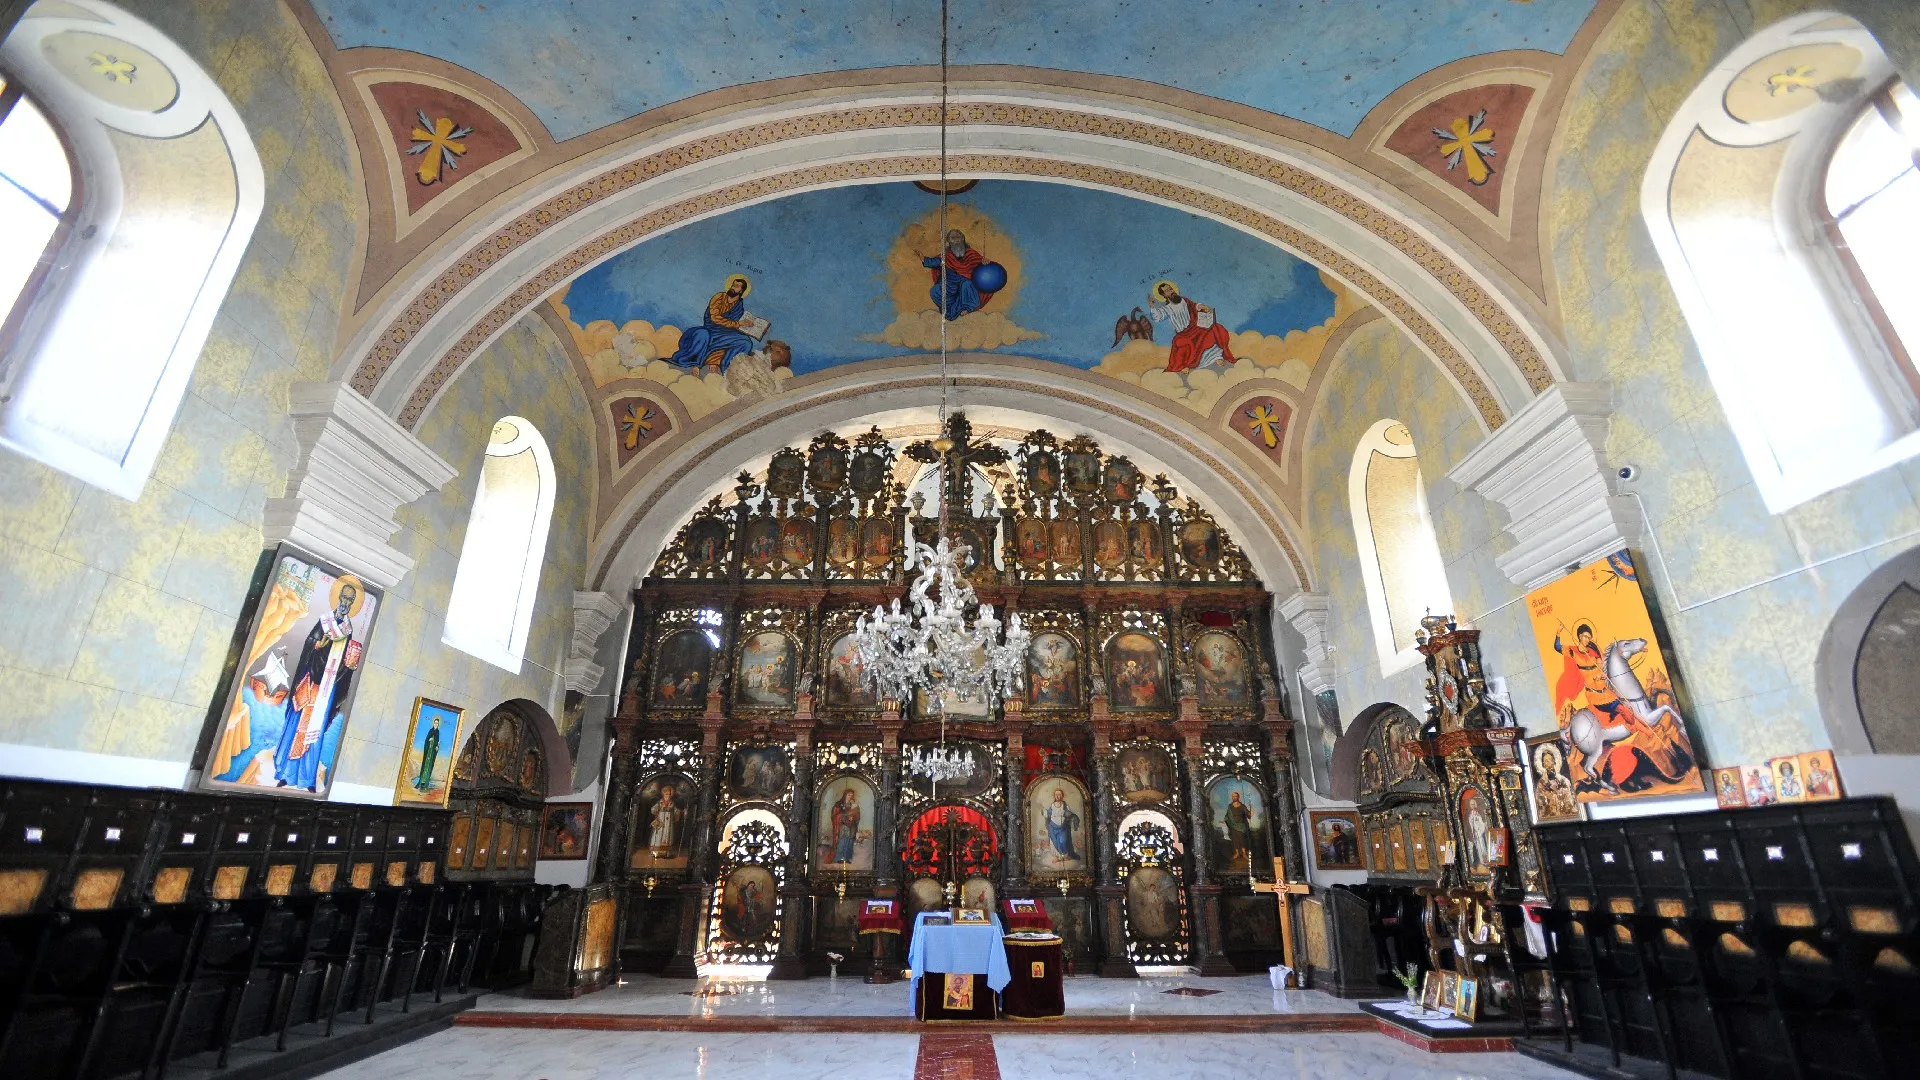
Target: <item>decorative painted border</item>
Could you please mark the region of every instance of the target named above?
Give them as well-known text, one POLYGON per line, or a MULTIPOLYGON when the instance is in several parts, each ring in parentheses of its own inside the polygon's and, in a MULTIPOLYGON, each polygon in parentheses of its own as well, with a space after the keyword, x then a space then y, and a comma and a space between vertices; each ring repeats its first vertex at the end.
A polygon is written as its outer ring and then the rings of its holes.
MULTIPOLYGON (((1036 128, 1119 139, 1178 153, 1277 184, 1325 206, 1394 246, 1423 268, 1487 328, 1536 392, 1555 382, 1548 363, 1512 316, 1455 261, 1396 217, 1333 182, 1244 147, 1151 123, 1058 108, 987 103, 953 105, 951 123, 1036 128)), ((366 354, 350 382, 359 391, 370 396, 399 355, 436 312, 490 266, 582 208, 663 175, 724 156, 800 138, 899 127, 938 127, 940 107, 933 103, 846 109, 778 120, 711 135, 662 150, 604 172, 526 210, 478 244, 422 290, 366 354)), ((504 325, 503 310, 522 311, 585 264, 577 261, 594 249, 601 255, 642 238, 669 223, 802 186, 801 177, 820 173, 814 184, 928 172, 924 165, 908 170, 904 159, 815 167, 737 185, 658 210, 576 249, 538 274, 495 308, 431 369, 427 383, 457 367, 476 345, 504 325)), ((1465 386, 1491 428, 1505 419, 1488 386, 1454 350, 1434 348, 1439 333, 1423 318, 1409 319, 1413 306, 1383 287, 1364 286, 1358 277, 1327 265, 1413 329, 1465 386)), ((1043 161, 1055 170, 1084 169, 1129 179, 1107 185, 1145 193, 1146 185, 1166 187, 1160 197, 1196 206, 1229 202, 1166 182, 1098 168, 1043 161)), ((1238 220, 1243 215, 1274 223, 1268 235, 1305 235, 1267 216, 1233 205, 1231 211, 1209 210, 1238 220)), ((425 407, 417 388, 400 417, 410 427, 425 407)), ((1296 244, 1302 249, 1332 250, 1314 242, 1296 244)))

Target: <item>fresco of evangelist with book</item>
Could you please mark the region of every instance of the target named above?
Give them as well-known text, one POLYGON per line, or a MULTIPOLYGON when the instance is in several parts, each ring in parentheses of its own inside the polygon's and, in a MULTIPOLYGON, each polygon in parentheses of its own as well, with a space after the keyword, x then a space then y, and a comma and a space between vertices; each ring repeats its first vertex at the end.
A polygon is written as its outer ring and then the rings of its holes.
POLYGON ((1240 384, 1269 379, 1303 389, 1331 334, 1359 305, 1340 283, 1265 241, 1190 213, 1105 192, 1035 182, 983 181, 952 197, 943 219, 938 199, 918 184, 899 182, 809 192, 735 211, 658 236, 590 268, 551 301, 582 355, 597 394, 664 389, 696 420, 735 400, 779 395, 794 378, 864 361, 938 353, 944 314, 949 350, 1052 361, 1163 395, 1205 416, 1240 384))

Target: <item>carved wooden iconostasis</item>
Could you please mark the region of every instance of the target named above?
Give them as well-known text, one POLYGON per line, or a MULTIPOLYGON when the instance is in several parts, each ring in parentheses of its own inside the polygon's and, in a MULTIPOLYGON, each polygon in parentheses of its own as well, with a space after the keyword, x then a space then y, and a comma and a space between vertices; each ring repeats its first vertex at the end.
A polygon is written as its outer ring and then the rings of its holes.
POLYGON ((1286 722, 1266 631, 1270 598, 1232 539, 1201 506, 1090 440, 1034 431, 1019 440, 976 439, 965 416, 951 416, 944 455, 930 440, 895 446, 876 428, 851 440, 829 433, 772 455, 763 480, 743 472, 734 491, 694 512, 635 593, 636 617, 614 725, 617 737, 599 877, 619 884, 626 968, 690 975, 699 963, 771 964, 776 978, 825 972, 833 952, 857 971, 867 951, 855 928, 862 898, 898 895, 908 913, 949 903, 991 908, 1010 896, 1042 899, 1079 970, 1129 974, 1137 964, 1197 964, 1208 970, 1256 970, 1280 958, 1279 930, 1271 896, 1253 892, 1283 853, 1290 878, 1300 878, 1286 722), (968 700, 881 702, 866 688, 850 635, 859 616, 906 594, 908 538, 930 541, 940 526, 914 476, 944 463, 949 538, 968 549, 969 575, 983 602, 1020 615, 1032 634, 1023 696, 990 710, 968 700))

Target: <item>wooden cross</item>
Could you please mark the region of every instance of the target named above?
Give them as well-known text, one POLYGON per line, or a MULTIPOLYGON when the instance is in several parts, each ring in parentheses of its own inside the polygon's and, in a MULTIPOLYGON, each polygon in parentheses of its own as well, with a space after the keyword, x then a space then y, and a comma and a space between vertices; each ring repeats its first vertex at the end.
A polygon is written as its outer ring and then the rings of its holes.
POLYGON ((1300 895, 1310 893, 1311 885, 1307 883, 1291 883, 1287 881, 1284 858, 1273 858, 1274 883, 1254 881, 1252 886, 1254 891, 1274 894, 1278 907, 1283 949, 1283 962, 1290 969, 1296 970, 1291 911, 1288 895, 1300 895))

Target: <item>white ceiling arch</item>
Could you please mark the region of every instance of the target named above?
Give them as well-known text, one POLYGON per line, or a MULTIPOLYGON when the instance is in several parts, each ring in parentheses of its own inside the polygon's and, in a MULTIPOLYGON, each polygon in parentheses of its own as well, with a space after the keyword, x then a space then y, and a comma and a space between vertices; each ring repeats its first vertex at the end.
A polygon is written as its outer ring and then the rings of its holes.
MULTIPOLYGON (((1110 451, 1128 455, 1149 475, 1161 472, 1215 515, 1246 554, 1257 577, 1279 598, 1309 587, 1298 526, 1273 490, 1236 457, 1218 452, 1211 433, 1177 411, 1103 396, 1097 379, 1057 365, 1013 366, 972 354, 951 364, 951 408, 965 411, 975 428, 1047 429, 1064 438, 1085 432, 1110 451)), ((614 509, 589 552, 589 588, 618 592, 641 579, 693 510, 732 487, 735 475, 788 445, 804 445, 822 430, 859 431, 870 425, 896 427, 932 419, 939 400, 938 373, 929 364, 911 366, 861 365, 780 396, 760 401, 729 423, 703 429, 652 467, 614 509)))
MULTIPOLYGON (((1068 88, 1022 89, 968 94, 953 106, 968 119, 951 130, 950 151, 970 175, 1105 187, 1207 216, 1280 245, 1347 282, 1423 346, 1490 428, 1560 376, 1550 339, 1495 265, 1379 182, 1279 137, 1138 105, 1068 88)), ((648 134, 571 165, 538 188, 501 201, 391 289, 351 341, 335 372, 408 427, 417 423, 436 395, 485 344, 553 290, 599 261, 665 231, 733 209, 806 190, 932 175, 938 143, 937 104, 922 84, 743 106, 648 134)))

